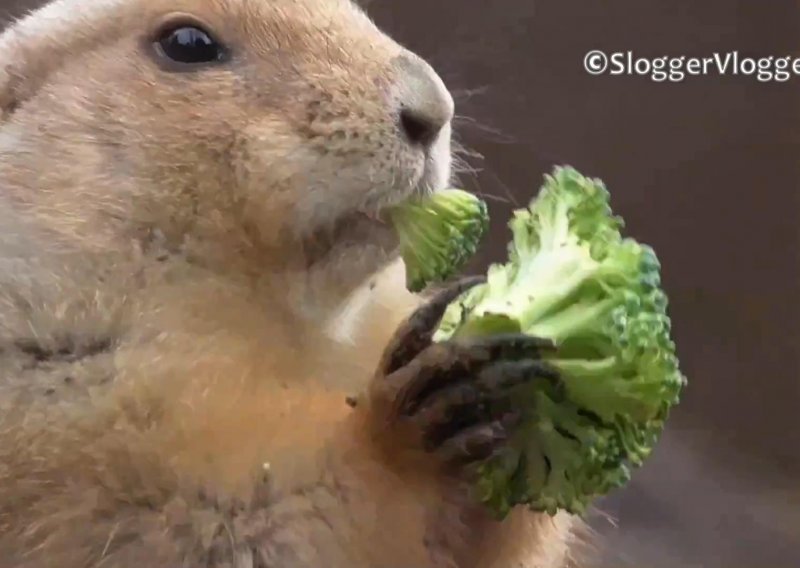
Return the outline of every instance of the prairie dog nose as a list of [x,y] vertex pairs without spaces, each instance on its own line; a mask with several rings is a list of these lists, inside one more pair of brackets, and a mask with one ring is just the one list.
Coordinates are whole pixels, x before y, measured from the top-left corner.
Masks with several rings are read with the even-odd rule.
[[427,62],[412,54],[399,56],[396,61],[398,72],[399,102],[400,106],[399,117],[399,126],[405,137],[412,145],[419,146],[426,150],[435,142],[442,129],[450,123],[454,114],[454,101],[449,91],[440,77]]

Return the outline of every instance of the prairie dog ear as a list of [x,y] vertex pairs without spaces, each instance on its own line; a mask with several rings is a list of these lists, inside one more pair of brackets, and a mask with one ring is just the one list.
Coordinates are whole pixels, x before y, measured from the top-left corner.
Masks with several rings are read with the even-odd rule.
[[13,32],[9,31],[0,37],[0,119],[7,120],[14,111],[27,100],[35,94],[42,84],[47,71],[46,56],[32,57],[30,51],[15,43],[12,39]]
[[47,75],[63,61],[63,55],[58,52],[58,36],[64,32],[62,23],[48,20],[45,9],[31,13],[14,23],[0,35],[0,117],[5,121],[20,106],[37,92],[46,79]]
[[25,98],[23,86],[24,82],[23,67],[23,58],[13,39],[14,33],[12,28],[0,35],[0,119],[6,120],[20,104],[21,100]]
[[36,94],[52,73],[59,68],[71,57],[79,57],[81,53],[100,39],[103,20],[113,20],[109,10],[120,0],[100,0],[89,2],[82,0],[56,0],[28,14],[10,25],[0,36],[0,120],[5,120],[20,106]]

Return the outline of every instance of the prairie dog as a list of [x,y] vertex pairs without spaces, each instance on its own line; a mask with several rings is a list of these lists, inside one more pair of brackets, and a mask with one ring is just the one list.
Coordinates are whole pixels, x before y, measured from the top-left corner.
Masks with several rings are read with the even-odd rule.
[[[380,218],[382,210],[414,193],[441,189],[450,179],[450,126],[454,103],[431,66],[379,31],[363,12],[346,0],[57,0],[13,24],[0,38],[0,514],[0,568],[132,567],[331,568],[561,568],[568,560],[576,521],[520,511],[497,523],[472,501],[458,465],[503,442],[495,416],[458,429],[434,413],[412,412],[410,404],[447,398],[419,399],[421,382],[449,376],[455,358],[467,358],[476,374],[492,372],[493,353],[504,345],[429,346],[425,333],[446,299],[470,283],[456,284],[428,301],[406,292],[394,234]],[[448,435],[431,441],[433,425]]]

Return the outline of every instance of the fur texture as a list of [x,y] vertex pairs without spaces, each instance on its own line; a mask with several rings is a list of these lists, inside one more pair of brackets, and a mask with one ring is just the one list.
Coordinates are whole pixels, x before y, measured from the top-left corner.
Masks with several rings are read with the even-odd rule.
[[[19,568],[146,567],[409,568],[560,568],[567,560],[575,522],[520,511],[498,524],[470,505],[462,486],[439,471],[423,451],[394,455],[391,434],[377,431],[369,402],[350,408],[345,397],[365,392],[394,329],[421,301],[407,292],[390,230],[370,217],[413,192],[439,188],[449,180],[449,124],[427,153],[408,143],[397,130],[397,108],[420,93],[421,80],[445,110],[453,105],[439,79],[426,64],[381,33],[362,12],[345,0],[59,0],[18,22],[0,37],[0,510],[0,566]],[[189,15],[231,47],[234,57],[226,64],[178,74],[163,67],[152,48],[153,33],[177,14]]]

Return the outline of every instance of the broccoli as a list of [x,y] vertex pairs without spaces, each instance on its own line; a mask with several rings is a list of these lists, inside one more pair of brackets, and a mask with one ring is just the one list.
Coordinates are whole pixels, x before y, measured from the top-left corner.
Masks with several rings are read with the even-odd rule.
[[489,218],[486,204],[471,193],[457,189],[447,189],[425,197],[412,199],[390,209],[389,214],[400,241],[400,252],[406,267],[406,287],[413,292],[418,292],[430,284],[446,280],[456,272],[473,256],[482,237],[488,227]]
[[523,418],[503,452],[479,466],[477,488],[480,498],[500,517],[521,503],[553,515],[559,509],[580,515],[594,498],[628,482],[631,468],[642,464],[654,446],[671,407],[677,403],[685,380],[678,367],[667,309],[667,298],[661,287],[659,262],[652,248],[620,235],[623,221],[611,212],[608,192],[600,180],[587,179],[570,167],[556,168],[527,209],[516,210],[510,223],[513,239],[509,247],[509,262],[490,266],[486,283],[471,289],[449,306],[434,336],[435,341],[497,333],[523,333],[552,340],[555,349],[540,356],[557,371],[558,380],[535,380],[515,388],[511,401]]

